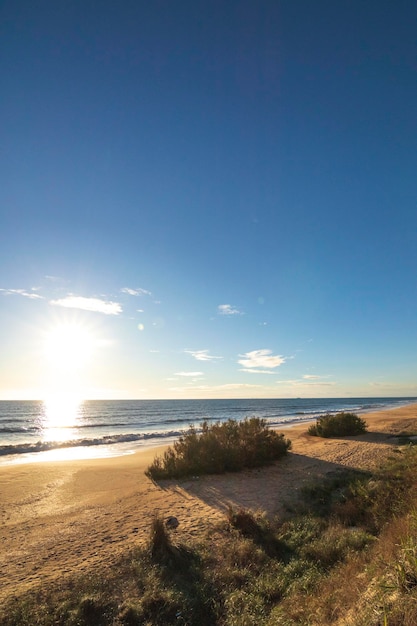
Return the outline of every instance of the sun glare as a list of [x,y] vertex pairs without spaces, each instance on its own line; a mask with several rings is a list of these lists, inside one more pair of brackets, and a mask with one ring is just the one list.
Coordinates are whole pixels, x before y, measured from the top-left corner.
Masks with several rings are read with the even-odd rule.
[[43,439],[46,441],[65,441],[71,439],[74,435],[82,405],[82,401],[74,394],[67,395],[66,393],[48,397],[44,402],[44,414],[45,420],[43,426],[44,430]]
[[44,347],[47,360],[52,366],[65,371],[73,372],[85,366],[91,357],[93,346],[93,342],[91,334],[87,329],[76,323],[64,323],[56,326],[47,333]]
[[[43,339],[43,397],[49,407],[61,406],[59,411],[49,409],[47,414],[52,415],[63,414],[65,405],[72,406],[85,398],[88,392],[89,380],[91,375],[92,359],[95,348],[98,344],[94,333],[87,326],[77,322],[60,322],[45,332]],[[52,416],[51,422],[58,421]]]

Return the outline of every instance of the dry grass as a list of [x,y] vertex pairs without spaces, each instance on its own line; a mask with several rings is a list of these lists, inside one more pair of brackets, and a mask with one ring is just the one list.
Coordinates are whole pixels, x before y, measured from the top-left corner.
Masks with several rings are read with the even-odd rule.
[[176,535],[166,529],[163,519],[155,517],[151,526],[149,544],[124,556],[112,569],[106,568],[73,580],[12,601],[0,609],[0,623],[4,626],[130,626],[141,624],[164,626],[175,624],[194,626],[303,626],[416,626],[417,615],[417,448],[406,446],[381,469],[366,474],[348,471],[309,487],[305,494],[304,510],[283,521],[269,519],[264,515],[245,510],[231,511],[215,533],[199,543],[184,545],[175,542]]

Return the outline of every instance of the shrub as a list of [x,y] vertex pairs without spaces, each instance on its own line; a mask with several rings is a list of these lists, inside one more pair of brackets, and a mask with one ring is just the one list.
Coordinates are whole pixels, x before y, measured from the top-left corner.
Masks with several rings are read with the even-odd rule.
[[262,535],[262,530],[261,526],[251,511],[246,511],[241,509],[237,512],[230,508],[228,512],[228,520],[230,525],[241,533],[244,537],[250,537],[255,540],[260,538]]
[[93,626],[110,621],[111,617],[111,606],[104,604],[98,599],[89,596],[83,598],[80,603],[77,612],[80,623],[84,626]]
[[335,414],[328,414],[321,416],[317,419],[315,424],[311,425],[308,430],[308,434],[326,438],[331,437],[355,435],[361,434],[367,431],[367,425],[365,421],[357,415],[353,413],[343,412]]
[[306,511],[313,512],[315,516],[327,517],[336,513],[339,520],[344,516],[346,525],[354,525],[354,520],[359,518],[363,507],[362,500],[353,495],[361,491],[361,486],[366,484],[372,475],[368,472],[350,469],[340,469],[330,472],[319,481],[315,480],[301,487],[301,492],[304,498],[304,506]]
[[156,457],[152,464],[147,468],[146,475],[154,479],[171,478],[204,474],[215,474],[263,466],[271,463],[285,455],[291,446],[291,442],[275,431],[267,427],[265,420],[253,417],[238,422],[231,419],[222,423],[218,422],[210,426],[205,421],[199,434],[193,426],[170,447],[166,451],[162,457]]
[[321,535],[311,542],[302,547],[300,551],[301,555],[317,564],[324,569],[329,569],[339,562],[344,560],[349,553],[358,552],[362,550],[373,541],[373,537],[367,533],[359,529],[347,529],[339,526],[335,523],[323,531]]
[[288,549],[284,542],[280,541],[275,535],[271,526],[265,515],[254,515],[251,511],[242,509],[235,511],[229,507],[228,516],[228,521],[230,526],[238,531],[243,537],[251,539],[256,545],[260,546],[269,557],[283,560],[287,557]]

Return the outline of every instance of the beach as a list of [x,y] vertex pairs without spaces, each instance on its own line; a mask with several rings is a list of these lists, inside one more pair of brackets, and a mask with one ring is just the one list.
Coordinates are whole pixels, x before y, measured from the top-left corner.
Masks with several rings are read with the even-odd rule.
[[148,539],[150,524],[155,511],[164,517],[174,515],[180,520],[176,535],[179,541],[187,542],[204,538],[210,541],[210,533],[225,517],[228,507],[261,510],[272,516],[284,514],[287,504],[296,500],[302,486],[339,468],[371,469],[381,463],[398,445],[397,435],[405,431],[417,433],[417,404],[371,413],[363,415],[368,425],[368,432],[362,436],[333,439],[322,439],[308,436],[306,423],[280,430],[292,441],[292,448],[286,458],[269,467],[238,473],[155,483],[143,473],[161,448],[149,448],[131,455],[98,459],[5,465],[0,467],[0,512],[2,549],[0,557],[0,600],[47,585],[53,585],[65,578],[94,569],[108,566],[123,553]]

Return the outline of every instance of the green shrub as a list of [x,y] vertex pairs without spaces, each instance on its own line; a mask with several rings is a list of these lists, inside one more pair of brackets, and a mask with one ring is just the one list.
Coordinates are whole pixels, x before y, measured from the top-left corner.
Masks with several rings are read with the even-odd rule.
[[228,520],[230,527],[235,529],[244,537],[249,538],[258,546],[260,546],[269,557],[284,560],[287,558],[288,549],[285,543],[279,540],[275,534],[268,520],[265,515],[256,515],[250,511],[242,509],[235,511],[229,507],[228,516]]
[[166,451],[162,457],[156,457],[152,464],[147,468],[146,475],[153,479],[174,478],[204,474],[217,474],[229,471],[239,471],[245,468],[253,468],[269,464],[285,455],[291,446],[291,442],[275,431],[268,427],[265,420],[253,417],[238,422],[231,419],[222,423],[218,422],[210,426],[205,421],[199,434],[193,426],[170,447]]
[[324,569],[329,569],[339,562],[344,560],[349,553],[360,552],[375,539],[367,533],[359,529],[347,529],[335,524],[325,529],[321,535],[311,542],[304,545],[300,551],[301,556],[314,562]]
[[321,416],[317,419],[315,424],[311,425],[308,430],[308,434],[326,438],[331,437],[355,435],[361,434],[367,431],[367,425],[365,421],[357,415],[353,413],[343,412],[335,414],[328,414]]
[[[324,517],[338,513],[337,517],[341,521],[340,511],[345,511],[345,525],[354,525],[355,519],[358,519],[363,507],[359,498],[357,504],[353,507],[354,499],[354,494],[361,489],[361,485],[365,484],[373,476],[368,472],[350,469],[338,469],[330,472],[319,481],[315,480],[302,486],[301,491],[303,497],[305,510],[313,513],[317,516]],[[348,518],[352,518],[350,522]]]

